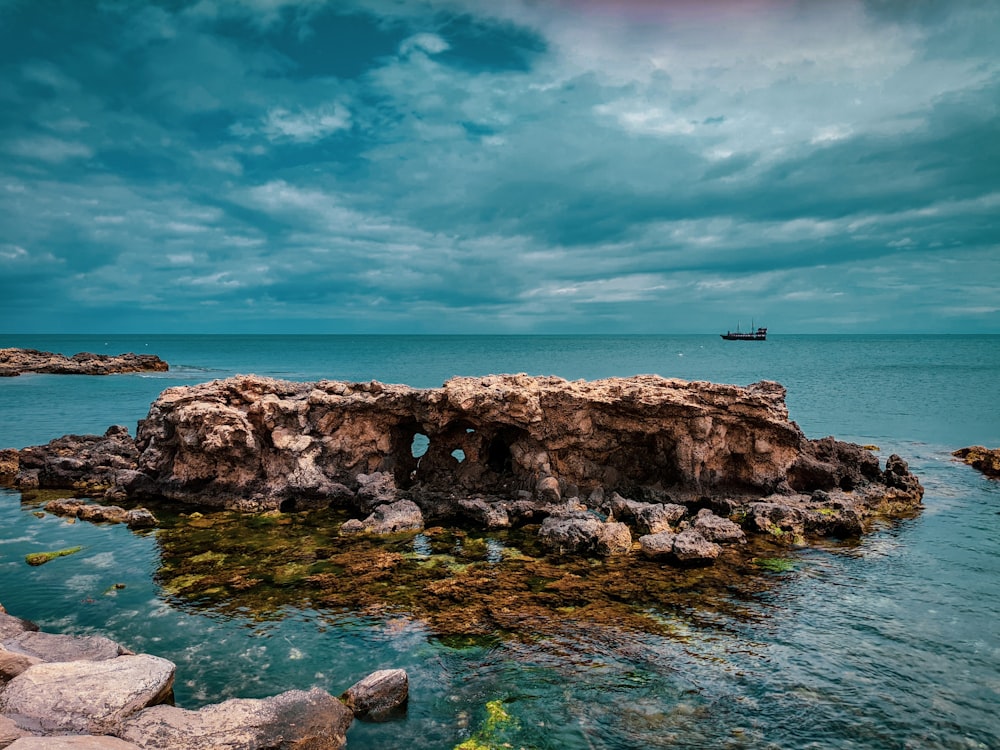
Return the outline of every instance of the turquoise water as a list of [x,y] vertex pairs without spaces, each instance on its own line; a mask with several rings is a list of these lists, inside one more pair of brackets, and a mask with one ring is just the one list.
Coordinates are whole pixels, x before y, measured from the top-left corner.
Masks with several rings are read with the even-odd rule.
[[[795,551],[785,573],[740,573],[720,589],[687,582],[687,602],[642,602],[650,618],[666,626],[642,631],[555,610],[551,617],[566,620],[543,634],[515,629],[480,639],[445,638],[420,616],[329,609],[291,595],[268,613],[172,597],[158,578],[166,548],[162,532],[137,534],[117,526],[96,526],[37,515],[11,491],[0,494],[0,603],[51,630],[99,632],[178,663],[177,703],[192,707],[236,695],[252,697],[315,684],[337,693],[375,668],[402,666],[411,676],[411,702],[406,720],[383,726],[356,722],[348,737],[352,748],[450,748],[484,728],[487,701],[500,700],[509,718],[490,742],[537,748],[1000,748],[1000,607],[1000,485],[951,460],[950,450],[972,444],[1000,445],[1000,336],[779,336],[762,343],[724,342],[716,336],[558,337],[4,336],[0,344],[65,352],[157,353],[173,366],[169,373],[98,378],[32,375],[0,380],[0,446],[23,447],[71,432],[99,432],[115,422],[133,429],[157,394],[166,387],[250,372],[298,380],[328,379],[379,380],[432,388],[452,376],[516,371],[585,379],[642,373],[744,384],[767,378],[785,384],[790,415],[811,438],[830,434],[904,455],[927,489],[921,515],[883,527],[859,542]],[[82,552],[35,569],[23,564],[25,552],[84,544]],[[641,575],[672,575],[646,565]]]

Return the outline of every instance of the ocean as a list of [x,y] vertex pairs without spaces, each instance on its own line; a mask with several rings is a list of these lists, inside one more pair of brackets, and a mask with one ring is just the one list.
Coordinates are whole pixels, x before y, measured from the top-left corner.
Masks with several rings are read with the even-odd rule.
[[[0,379],[0,447],[24,447],[70,433],[100,433],[114,423],[134,428],[162,389],[243,373],[297,380],[376,380],[436,388],[451,376],[514,372],[589,379],[647,373],[744,385],[767,378],[785,385],[790,415],[808,435],[877,445],[881,461],[894,452],[904,457],[927,489],[921,514],[878,527],[867,537],[790,550],[766,549],[770,564],[727,572],[678,570],[640,562],[546,562],[523,533],[439,533],[342,548],[333,519],[305,513],[280,522],[213,514],[193,518],[164,508],[164,528],[146,533],[55,518],[40,511],[43,500],[0,489],[0,604],[54,632],[98,633],[178,663],[177,704],[192,708],[234,696],[257,697],[317,685],[336,694],[376,668],[404,667],[411,677],[411,697],[406,717],[388,724],[355,722],[348,736],[350,748],[453,748],[467,740],[481,747],[568,748],[999,748],[1000,739],[1000,484],[951,459],[951,450],[970,445],[1000,446],[1000,336],[770,336],[767,342],[725,342],[716,336],[2,336],[0,344],[62,352],[153,353],[170,362],[170,372],[99,377],[32,375]],[[78,545],[84,550],[34,569],[24,564],[25,553]]]

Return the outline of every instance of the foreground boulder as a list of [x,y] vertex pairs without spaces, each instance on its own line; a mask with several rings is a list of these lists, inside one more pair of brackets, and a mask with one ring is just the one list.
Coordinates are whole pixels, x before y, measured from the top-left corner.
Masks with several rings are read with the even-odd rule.
[[353,719],[353,713],[341,702],[318,688],[308,691],[292,690],[267,699],[232,699],[193,711],[165,705],[152,707],[140,713],[125,724],[119,736],[146,750],[275,750],[286,748],[308,748],[312,750],[333,750],[346,744],[346,732]]
[[[352,507],[358,517],[343,525],[343,533],[395,533],[445,521],[495,530],[565,516],[568,510],[595,509],[625,527],[589,528],[604,518],[552,521],[541,533],[550,549],[614,555],[631,547],[631,534],[675,533],[695,523],[708,543],[739,544],[743,538],[729,523],[738,522],[744,530],[792,539],[803,533],[857,535],[873,515],[909,513],[919,506],[924,490],[900,457],[891,455],[884,468],[869,450],[828,437],[810,441],[788,417],[783,386],[767,381],[743,387],[642,376],[586,382],[520,375],[451,379],[440,389],[416,389],[400,385],[333,382],[297,383],[247,376],[163,391],[139,425],[134,442],[123,427],[112,428],[103,436],[69,437],[20,451],[17,487],[70,487],[132,502],[159,497],[181,503],[256,512],[319,509],[335,503]],[[426,452],[416,458],[412,446],[419,435],[428,441]],[[708,506],[719,520],[696,514]]]
[[175,668],[172,663],[158,657],[146,655],[131,655],[100,661],[74,661],[35,664],[12,679],[0,691],[0,712],[24,729],[40,734],[102,734],[115,733],[125,719],[144,708],[171,698]]
[[101,375],[123,373],[155,371],[168,371],[169,364],[154,355],[127,353],[116,355],[104,355],[88,353],[79,353],[69,357],[60,354],[32,349],[8,348],[0,348],[0,377],[16,376],[25,373]]
[[10,750],[139,750],[136,745],[111,736],[96,736],[79,735],[75,736],[52,736],[46,737],[24,736],[8,746]]
[[982,446],[971,446],[954,451],[952,455],[960,459],[965,463],[977,469],[987,476],[993,478],[1000,478],[1000,449],[989,449]]

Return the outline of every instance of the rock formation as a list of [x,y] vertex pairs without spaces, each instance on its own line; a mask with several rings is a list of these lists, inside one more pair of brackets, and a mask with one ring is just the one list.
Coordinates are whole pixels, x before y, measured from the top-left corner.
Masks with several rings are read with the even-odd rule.
[[1000,449],[989,449],[982,446],[971,446],[954,451],[952,455],[960,459],[965,463],[977,469],[987,476],[993,478],[1000,478]]
[[404,670],[380,670],[357,682],[339,700],[321,689],[291,690],[266,699],[232,699],[191,711],[171,705],[175,665],[157,656],[136,654],[106,638],[41,633],[32,623],[7,614],[0,605],[0,747],[105,750],[140,748],[147,750],[190,750],[224,748],[267,750],[286,748],[337,749],[346,746],[346,733],[355,715],[384,719],[396,717],[405,709],[409,682]]
[[126,353],[115,355],[104,355],[89,353],[79,353],[69,357],[59,354],[31,349],[9,348],[0,348],[0,377],[15,376],[26,373],[99,375],[153,371],[166,371],[170,368],[167,363],[155,355]]
[[[343,531],[388,533],[419,528],[426,521],[456,521],[497,529],[564,515],[564,522],[551,521],[544,531],[553,548],[614,555],[631,548],[630,531],[611,524],[631,524],[638,535],[693,531],[671,542],[674,556],[687,561],[718,544],[739,543],[741,536],[728,522],[737,521],[745,530],[796,539],[805,534],[857,535],[871,515],[905,513],[919,506],[923,490],[900,457],[890,456],[884,471],[868,449],[827,438],[810,441],[788,417],[783,386],[767,381],[743,387],[642,376],[573,383],[558,378],[511,375],[452,379],[439,389],[416,389],[400,385],[337,382],[297,383],[247,376],[164,390],[139,425],[135,442],[118,426],[101,438],[72,436],[20,452],[16,487],[62,487],[134,501],[158,497],[181,503],[248,511],[317,509],[333,504],[352,505],[365,520],[352,521]],[[422,456],[412,448],[419,435],[429,444]],[[719,521],[695,518],[702,509],[711,509]],[[596,510],[603,515],[590,519],[571,516]]]

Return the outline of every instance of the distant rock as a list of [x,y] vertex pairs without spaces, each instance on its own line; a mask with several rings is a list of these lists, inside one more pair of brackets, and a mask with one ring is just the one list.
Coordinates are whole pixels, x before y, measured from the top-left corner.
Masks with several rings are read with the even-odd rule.
[[2,348],[0,352],[0,377],[19,375],[23,373],[101,375],[136,372],[159,371],[166,371],[170,368],[167,363],[155,355],[126,353],[118,355],[104,355],[88,353],[79,353],[69,357],[59,354],[32,349]]
[[982,446],[971,446],[954,451],[952,455],[960,459],[965,463],[977,469],[987,476],[993,478],[1000,478],[1000,449],[989,449]]

